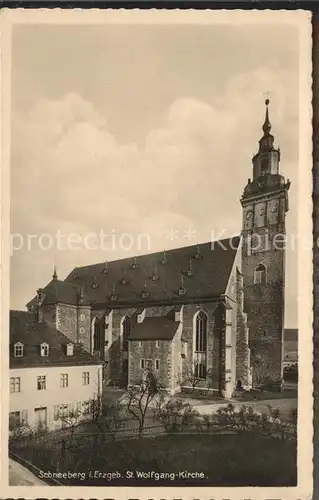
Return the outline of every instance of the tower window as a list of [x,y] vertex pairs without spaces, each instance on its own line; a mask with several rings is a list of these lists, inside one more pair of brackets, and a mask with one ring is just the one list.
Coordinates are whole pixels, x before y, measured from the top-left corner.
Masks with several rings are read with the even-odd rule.
[[256,268],[254,272],[254,284],[266,284],[267,280],[266,275],[266,268],[263,264],[259,264]]

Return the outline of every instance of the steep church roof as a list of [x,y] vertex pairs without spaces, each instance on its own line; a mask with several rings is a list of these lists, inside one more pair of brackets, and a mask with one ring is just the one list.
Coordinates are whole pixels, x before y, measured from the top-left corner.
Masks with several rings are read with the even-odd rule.
[[[43,295],[43,304],[47,305],[61,303],[69,305],[78,305],[80,299],[81,293],[81,289],[80,284],[72,284],[66,281],[61,281],[54,277],[42,291]],[[28,309],[29,308],[36,304],[38,299],[35,296],[27,305]],[[86,296],[81,302],[81,304],[88,304]]]
[[75,268],[68,276],[64,282],[70,285],[83,285],[86,296],[92,306],[107,303],[113,307],[117,304],[133,304],[149,302],[169,302],[216,298],[225,292],[241,238],[237,236],[232,238],[185,247],[134,257]]

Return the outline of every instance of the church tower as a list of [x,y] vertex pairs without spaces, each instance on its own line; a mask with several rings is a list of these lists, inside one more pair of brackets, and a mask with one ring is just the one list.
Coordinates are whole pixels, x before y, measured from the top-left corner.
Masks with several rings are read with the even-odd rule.
[[244,276],[245,308],[248,318],[249,337],[251,352],[251,363],[253,371],[253,384],[260,384],[269,379],[278,381],[282,379],[283,371],[284,294],[285,282],[285,242],[286,236],[285,220],[288,209],[288,192],[291,182],[286,180],[279,172],[280,150],[274,146],[274,136],[270,134],[271,128],[268,109],[269,99],[265,101],[266,107],[265,120],[262,127],[263,135],[259,142],[258,151],[252,159],[253,167],[253,178],[248,180],[241,199],[243,210],[243,223],[242,236],[243,240],[242,261],[242,271]]

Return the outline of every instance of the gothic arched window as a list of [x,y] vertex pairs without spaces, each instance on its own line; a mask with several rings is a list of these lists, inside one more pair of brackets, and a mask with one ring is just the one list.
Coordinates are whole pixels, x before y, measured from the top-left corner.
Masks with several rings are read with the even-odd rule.
[[194,361],[194,376],[197,378],[206,379],[207,351],[207,315],[201,310],[195,317],[195,338]]
[[266,272],[266,268],[263,264],[259,264],[255,269],[254,274],[254,284],[266,284],[267,279]]
[[206,352],[207,346],[207,317],[205,313],[201,311],[197,314],[196,321],[196,338],[195,351],[198,352]]
[[128,351],[128,339],[131,332],[131,320],[128,316],[124,316],[121,323],[122,345],[122,350],[124,351]]

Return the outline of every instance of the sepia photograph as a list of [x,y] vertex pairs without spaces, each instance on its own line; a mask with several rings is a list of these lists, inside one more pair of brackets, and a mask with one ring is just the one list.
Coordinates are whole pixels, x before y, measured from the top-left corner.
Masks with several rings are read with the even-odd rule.
[[278,495],[284,486],[294,499],[311,494],[312,460],[312,349],[311,18],[303,11],[221,11],[211,12],[125,11],[94,13],[47,11],[42,19],[40,10],[32,16],[22,10],[2,18],[8,47],[7,103],[2,134],[8,134],[7,175],[2,177],[2,190],[7,186],[11,205],[2,204],[2,239],[8,226],[8,271],[5,275],[6,254],[2,251],[2,302],[3,335],[2,378],[4,424],[8,446],[6,466],[9,486],[20,487],[32,497],[39,488],[70,487],[96,487],[87,497],[103,495],[99,487],[134,487],[135,495],[145,487],[191,487],[234,497],[227,488],[271,487]]

